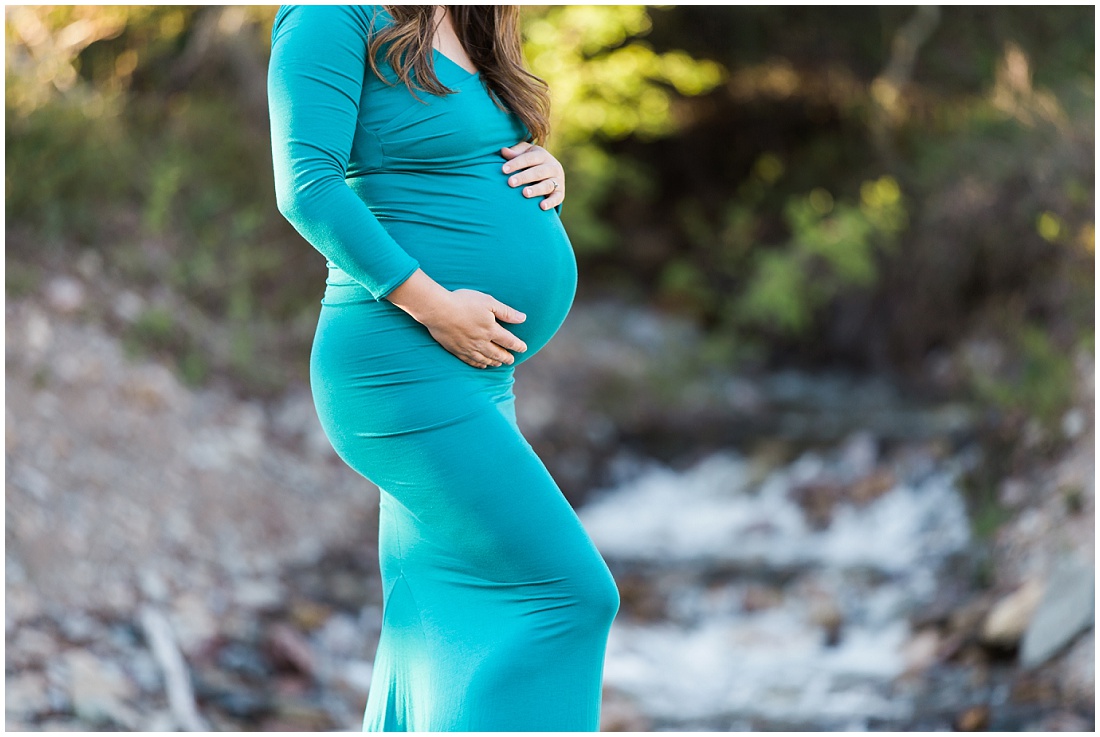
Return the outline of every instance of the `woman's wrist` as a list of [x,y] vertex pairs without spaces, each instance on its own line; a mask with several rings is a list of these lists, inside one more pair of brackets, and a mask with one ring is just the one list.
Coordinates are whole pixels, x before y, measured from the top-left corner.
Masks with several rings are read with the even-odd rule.
[[427,275],[423,270],[418,268],[411,276],[391,291],[385,298],[424,325],[431,324],[440,310],[444,309],[451,292]]

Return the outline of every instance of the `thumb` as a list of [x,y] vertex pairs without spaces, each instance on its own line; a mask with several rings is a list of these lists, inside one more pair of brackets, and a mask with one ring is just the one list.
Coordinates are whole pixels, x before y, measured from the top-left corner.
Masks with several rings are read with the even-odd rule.
[[530,147],[530,143],[526,141],[520,141],[509,147],[502,147],[501,151],[505,158],[510,159],[518,155],[523,151]]
[[512,323],[518,323],[523,322],[526,318],[525,314],[506,305],[496,300],[490,308],[497,318]]

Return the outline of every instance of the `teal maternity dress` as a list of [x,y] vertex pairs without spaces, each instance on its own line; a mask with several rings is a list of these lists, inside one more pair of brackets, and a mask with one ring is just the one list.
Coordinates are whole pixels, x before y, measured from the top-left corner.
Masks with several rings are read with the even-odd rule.
[[[321,425],[341,459],[380,488],[378,551],[383,591],[383,620],[362,727],[364,731],[598,731],[606,639],[620,603],[615,580],[569,503],[516,424],[513,371],[547,343],[563,323],[575,296],[578,266],[558,208],[547,210],[508,184],[500,149],[530,137],[519,116],[497,107],[486,80],[435,50],[434,71],[455,94],[437,96],[399,83],[391,88],[373,74],[366,57],[370,35],[394,19],[380,6],[285,5],[279,7],[272,30],[268,88],[275,185],[279,210],[311,245],[327,258],[328,275],[310,358],[311,389]],[[525,323],[500,323],[528,344],[511,365],[476,369],[442,347],[422,324],[384,298],[419,267],[446,288],[483,291],[527,315]],[[381,49],[376,59],[389,80],[397,79]]]

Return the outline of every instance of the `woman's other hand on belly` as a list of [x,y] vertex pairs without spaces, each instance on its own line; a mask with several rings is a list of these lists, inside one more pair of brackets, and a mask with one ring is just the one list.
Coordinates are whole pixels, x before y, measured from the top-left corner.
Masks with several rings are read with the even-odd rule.
[[502,148],[501,153],[508,161],[502,165],[502,171],[509,175],[508,184],[513,187],[524,186],[523,193],[524,197],[546,196],[540,206],[543,210],[548,210],[564,202],[565,182],[564,169],[559,161],[544,148],[526,141],[522,141],[512,146]]
[[450,352],[471,366],[482,368],[514,363],[515,358],[508,350],[524,352],[528,348],[524,342],[497,322],[521,323],[526,319],[525,315],[484,292],[471,289],[448,290],[419,269],[412,276],[389,293],[386,298],[426,327],[434,339]]

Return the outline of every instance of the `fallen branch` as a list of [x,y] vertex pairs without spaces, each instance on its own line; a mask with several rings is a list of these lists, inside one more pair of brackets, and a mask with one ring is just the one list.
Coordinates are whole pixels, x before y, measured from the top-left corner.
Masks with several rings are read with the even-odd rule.
[[163,614],[152,606],[144,605],[140,614],[140,621],[154,657],[164,674],[166,691],[171,711],[183,731],[212,731],[198,711],[185,661],[175,641],[170,623]]

